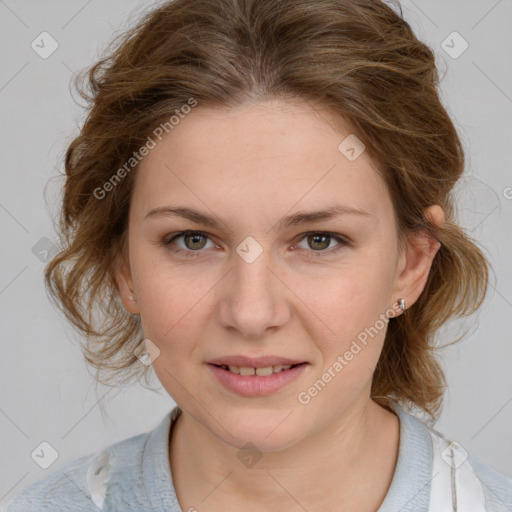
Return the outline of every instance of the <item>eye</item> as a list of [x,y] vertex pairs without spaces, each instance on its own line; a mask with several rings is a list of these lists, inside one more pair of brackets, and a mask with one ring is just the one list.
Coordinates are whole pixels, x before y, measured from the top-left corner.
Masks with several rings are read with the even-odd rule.
[[[219,247],[212,242],[208,234],[201,231],[188,230],[183,232],[177,233],[166,238],[162,243],[171,251],[187,257],[196,257],[201,255],[201,250],[205,249]],[[338,235],[328,232],[309,232],[301,235],[300,241],[305,240],[309,248],[305,248],[298,245],[296,247],[306,251],[307,257],[314,258],[334,254],[350,244],[350,242]],[[339,244],[333,248],[330,247],[333,240]],[[183,247],[175,242],[181,239]],[[209,248],[206,244],[209,239],[212,245]]]
[[[313,250],[307,250],[309,257],[325,256],[326,253],[329,254],[335,253],[339,251],[349,244],[349,242],[343,238],[335,234],[328,232],[312,232],[303,234],[301,240],[306,240],[307,246]],[[339,244],[333,248],[328,249],[334,239]],[[297,245],[297,247],[304,248]]]
[[[181,253],[187,256],[195,256],[197,255],[192,253],[200,252],[202,248],[212,248],[210,247],[206,247],[206,241],[210,238],[206,233],[199,231],[186,231],[173,235],[171,238],[164,241],[164,245],[169,246],[170,250],[177,253]],[[176,244],[175,241],[183,238],[184,247],[183,248]],[[178,248],[170,247],[175,244]],[[217,246],[212,241],[213,247]]]

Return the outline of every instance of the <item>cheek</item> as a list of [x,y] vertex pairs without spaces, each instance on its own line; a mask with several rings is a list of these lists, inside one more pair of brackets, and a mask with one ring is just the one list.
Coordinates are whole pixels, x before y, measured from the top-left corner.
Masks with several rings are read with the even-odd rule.
[[353,271],[330,281],[323,294],[319,293],[319,288],[302,286],[300,297],[309,297],[303,301],[308,307],[302,309],[304,316],[303,321],[310,336],[321,353],[315,373],[309,384],[314,388],[319,379],[327,384],[321,393],[322,397],[315,402],[320,409],[324,403],[336,404],[335,408],[342,411],[353,399],[369,386],[381,353],[388,323],[380,317],[389,309],[384,302],[387,286],[385,282],[379,282],[379,273],[374,271],[357,271]]
[[375,263],[347,267],[322,280],[306,279],[299,277],[292,287],[304,305],[300,307],[310,319],[309,326],[316,326],[317,333],[322,330],[321,339],[325,340],[327,346],[332,345],[337,349],[342,348],[348,342],[366,328],[372,326],[376,321],[381,313],[385,313],[388,308],[387,297],[389,293],[389,283],[385,272],[378,269]]
[[192,272],[191,268],[171,266],[165,263],[155,262],[154,257],[152,263],[141,258],[133,262],[133,267],[137,269],[136,276],[136,286],[142,324],[144,335],[157,345],[167,361],[175,360],[188,354],[193,348],[194,340],[200,339],[200,332],[211,310],[211,305],[208,300],[211,296],[212,288],[218,280]]

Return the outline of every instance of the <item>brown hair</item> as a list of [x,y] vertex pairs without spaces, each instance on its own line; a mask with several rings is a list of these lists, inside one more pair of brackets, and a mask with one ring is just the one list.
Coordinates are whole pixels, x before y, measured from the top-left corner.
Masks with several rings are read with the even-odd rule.
[[[79,134],[68,147],[65,158],[65,183],[59,230],[64,248],[47,266],[45,277],[51,296],[68,318],[85,335],[84,356],[96,369],[96,380],[106,382],[118,374],[126,380],[147,372],[133,352],[144,339],[139,318],[128,313],[121,304],[115,278],[115,257],[124,247],[130,201],[137,165],[125,166],[160,124],[193,100],[200,106],[235,106],[245,101],[278,98],[306,100],[325,107],[349,123],[385,177],[394,206],[400,243],[410,234],[424,229],[441,243],[425,287],[417,302],[400,316],[390,319],[384,347],[372,381],[372,398],[385,407],[391,398],[407,408],[418,407],[434,418],[439,414],[447,381],[436,357],[435,332],[450,318],[474,313],[485,299],[488,277],[488,261],[476,244],[454,220],[453,187],[464,171],[464,152],[459,136],[438,95],[439,78],[432,50],[415,36],[398,5],[372,0],[174,0],[151,8],[136,25],[113,39],[106,56],[77,76],[74,84],[88,105],[88,115]],[[426,207],[439,203],[445,211],[445,227],[439,231],[424,215]],[[125,165],[122,179],[112,178]],[[98,198],[99,187],[109,191]]]

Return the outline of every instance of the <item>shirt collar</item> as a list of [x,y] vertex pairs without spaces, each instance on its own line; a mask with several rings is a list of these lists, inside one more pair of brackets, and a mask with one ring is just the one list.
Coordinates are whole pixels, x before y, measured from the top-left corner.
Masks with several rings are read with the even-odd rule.
[[400,422],[400,437],[398,458],[393,478],[387,494],[383,502],[377,512],[394,512],[398,511],[405,512],[411,511],[418,512],[427,512],[429,507],[433,465],[431,437],[427,426],[420,420],[414,416],[405,412],[396,402],[392,401],[390,405],[397,415]]
[[[405,412],[396,402],[390,402],[390,405],[397,415],[400,423],[400,437],[398,458],[393,478],[387,494],[378,512],[392,512],[401,511],[428,512],[432,475],[432,446],[430,434],[427,426],[420,420],[414,416]],[[169,458],[169,443],[171,432],[171,428],[182,411],[179,406],[175,406],[149,435],[144,449],[143,462],[143,478],[149,501],[153,510],[180,510],[171,474]]]
[[144,449],[143,460],[143,479],[149,502],[151,506],[150,509],[156,511],[180,511],[181,509],[176,494],[171,473],[169,457],[169,440],[172,433],[171,429],[182,410],[176,405],[163,419],[160,423],[154,430],[150,432]]

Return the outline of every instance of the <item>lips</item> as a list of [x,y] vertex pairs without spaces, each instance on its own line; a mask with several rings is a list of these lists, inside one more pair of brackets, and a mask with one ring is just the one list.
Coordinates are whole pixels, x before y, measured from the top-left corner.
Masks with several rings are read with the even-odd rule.
[[217,366],[233,366],[253,368],[261,368],[273,366],[285,366],[289,365],[292,366],[307,362],[299,359],[293,359],[286,357],[272,355],[255,357],[250,357],[242,355],[232,355],[230,356],[225,356],[210,360],[208,363]]
[[[304,375],[309,369],[310,364],[305,362],[292,365],[283,365],[283,368],[277,371],[279,365],[266,367],[252,367],[217,365],[212,363],[205,365],[212,374],[224,388],[241,396],[248,397],[260,397],[269,395],[277,392],[286,386],[290,386],[292,382]],[[273,357],[270,361],[294,360]],[[249,364],[254,364],[259,359],[249,358]],[[269,359],[264,359],[260,358],[259,361],[265,361],[261,364],[268,364]],[[226,357],[215,361],[228,360]],[[233,360],[240,361],[239,359],[228,359]],[[241,361],[247,361],[248,359],[246,358]]]

